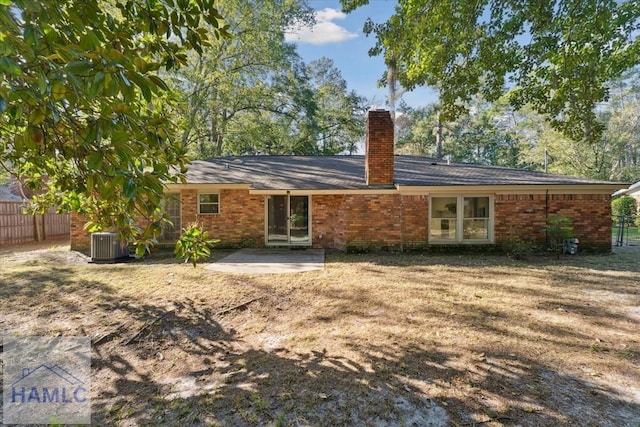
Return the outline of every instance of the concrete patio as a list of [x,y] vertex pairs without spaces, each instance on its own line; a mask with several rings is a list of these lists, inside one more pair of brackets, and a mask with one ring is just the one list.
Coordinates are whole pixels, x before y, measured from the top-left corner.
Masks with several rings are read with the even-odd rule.
[[256,249],[247,248],[241,249],[222,259],[214,263],[205,266],[204,269],[220,272],[246,274],[267,274],[296,273],[324,269],[324,264],[325,254],[323,249],[300,249],[264,248]]

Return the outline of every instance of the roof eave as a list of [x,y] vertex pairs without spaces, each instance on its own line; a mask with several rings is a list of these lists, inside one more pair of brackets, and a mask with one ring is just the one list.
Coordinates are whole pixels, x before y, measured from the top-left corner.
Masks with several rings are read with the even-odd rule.
[[425,186],[418,186],[398,185],[398,190],[404,194],[423,194],[446,193],[459,193],[463,192],[470,193],[521,194],[564,194],[611,194],[620,189],[620,184],[611,183],[601,184],[510,184],[488,185],[447,185]]
[[230,189],[250,189],[251,185],[250,183],[219,183],[192,182],[188,183],[170,183],[164,184],[168,191],[176,191],[184,189],[205,190]]
[[397,194],[398,190],[394,187],[380,188],[372,188],[362,187],[360,188],[341,188],[319,189],[252,189],[248,190],[250,194],[265,195],[282,195],[286,194],[293,195],[332,195],[355,194]]

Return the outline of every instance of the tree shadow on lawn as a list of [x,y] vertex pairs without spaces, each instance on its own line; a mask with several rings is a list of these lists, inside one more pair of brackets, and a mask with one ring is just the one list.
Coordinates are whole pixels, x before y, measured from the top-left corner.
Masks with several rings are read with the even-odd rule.
[[574,288],[578,287],[587,290],[600,290],[623,295],[640,295],[640,271],[626,270],[628,271],[619,271],[604,269],[600,269],[596,270],[590,267],[570,267],[564,268],[566,269],[550,271],[549,274],[552,280],[562,286],[570,288]]
[[[256,334],[239,334],[233,327],[261,314],[243,308],[220,314],[207,305],[184,298],[174,301],[141,301],[115,294],[108,284],[99,280],[83,283],[73,281],[72,270],[60,268],[54,286],[41,287],[51,275],[34,271],[28,273],[29,286],[8,285],[1,295],[13,303],[45,297],[50,304],[58,304],[65,315],[83,312],[83,307],[65,301],[70,292],[101,308],[105,315],[121,312],[122,328],[111,327],[112,335],[94,325],[86,333],[92,336],[94,355],[92,362],[92,423],[98,425],[212,425],[246,426],[263,425],[470,425],[492,421],[495,425],[547,426],[566,425],[637,426],[640,405],[614,385],[607,387],[537,361],[533,355],[511,353],[501,346],[483,342],[443,348],[436,342],[397,340],[381,346],[374,337],[369,341],[339,335],[316,347],[312,341],[304,345],[288,343],[286,338],[272,345],[256,339]],[[427,308],[434,321],[482,329],[490,336],[503,337],[511,333],[504,325],[515,320],[496,310],[480,307],[473,301],[460,301],[453,320],[450,311]],[[347,294],[340,294],[342,302],[321,314],[332,321],[348,316],[357,321],[364,313],[358,310],[344,311],[347,306],[361,304],[391,311],[392,307],[372,296],[352,302]],[[568,333],[583,341],[582,350],[587,350],[584,338],[577,332],[549,324],[544,331],[562,345]],[[278,301],[292,296],[264,286],[248,276],[243,284],[271,292],[267,301]],[[303,310],[309,302],[303,300],[286,310]],[[76,333],[88,325],[79,319]],[[605,318],[611,314],[603,310],[597,316]],[[385,320],[373,320],[381,329]],[[521,317],[515,321],[531,326]],[[338,347],[346,347],[349,352],[339,352]],[[308,312],[310,321],[317,314]]]
[[[354,321],[371,321],[379,331],[392,330],[394,326],[410,328],[421,321],[420,316],[429,318],[427,325],[438,324],[442,330],[450,327],[462,335],[468,330],[488,338],[495,337],[536,342],[540,340],[540,345],[554,344],[563,348],[588,353],[594,350],[594,342],[608,341],[610,336],[615,336],[623,343],[626,337],[637,336],[637,322],[628,313],[620,312],[618,308],[605,304],[589,301],[574,294],[569,295],[542,291],[533,286],[524,289],[518,288],[511,289],[513,304],[492,302],[493,297],[488,291],[486,296],[478,294],[478,286],[470,286],[466,292],[464,282],[456,284],[456,293],[446,293],[446,288],[439,283],[434,286],[432,281],[420,282],[413,274],[407,274],[389,286],[400,286],[409,284],[411,288],[407,290],[407,298],[413,298],[414,302],[410,304],[400,302],[380,301],[366,293],[359,293],[356,297],[350,296],[348,292],[331,289],[317,291],[325,294],[327,299],[335,297],[337,302],[325,307],[321,314],[314,319],[319,322],[333,321],[351,316]],[[416,294],[414,289],[420,287],[431,290],[435,288],[439,294],[435,297],[429,293]],[[640,360],[640,352],[629,349],[624,352],[626,356]],[[384,313],[405,310],[404,316],[389,316],[392,320],[387,321]],[[529,300],[528,296],[537,298]]]
[[[166,371],[166,379],[160,380],[158,374],[139,367],[137,361],[111,353],[108,357],[98,358],[94,364],[95,375],[110,377],[108,388],[92,401],[94,424],[116,424],[120,421],[146,425],[220,425],[239,426],[262,425],[425,425],[438,426],[488,422],[492,420],[505,425],[541,426],[572,425],[632,426],[640,412],[640,405],[630,402],[615,389],[603,387],[554,370],[531,359],[493,352],[488,345],[476,361],[461,363],[462,354],[417,345],[392,348],[353,344],[351,349],[356,358],[336,356],[326,349],[292,352],[284,348],[270,351],[254,347],[221,328],[217,322],[198,324],[205,333],[194,338],[199,343],[194,347],[174,342],[184,352],[183,356],[161,362],[153,370]],[[165,320],[155,333],[174,328],[189,316],[188,311]],[[136,346],[137,358],[153,357],[148,351],[147,338]]]
[[[0,277],[0,299],[6,303],[4,310],[33,308],[28,317],[35,317],[51,315],[53,311],[63,310],[72,313],[82,313],[86,301],[96,298],[113,298],[114,291],[112,287],[104,282],[93,280],[76,280],[74,268],[68,267],[47,266],[46,269],[38,270],[32,269],[5,274]],[[41,312],[37,310],[47,306],[49,311]]]
[[[604,324],[612,324],[616,321],[629,320],[629,316],[602,305],[601,297],[613,300],[619,305],[632,307],[640,306],[640,272],[599,271],[580,267],[569,267],[554,269],[538,269],[527,267],[521,269],[505,270],[500,267],[482,267],[474,270],[474,276],[467,278],[470,269],[455,267],[444,267],[447,273],[458,278],[455,284],[461,294],[457,296],[460,301],[471,300],[483,297],[479,294],[485,291],[490,299],[492,294],[497,289],[539,302],[529,308],[530,312],[535,310],[552,311],[579,314],[585,318]],[[451,288],[451,283],[434,282],[435,274],[428,276],[409,270],[398,274],[402,279],[414,283],[422,283],[426,286],[442,289]],[[497,283],[489,279],[482,281],[477,277],[501,277]],[[532,278],[539,279],[539,283],[535,281],[529,284],[522,284]],[[558,290],[550,290],[549,286],[556,286]],[[521,316],[519,320],[526,321],[526,317]],[[463,288],[468,284],[468,292]],[[489,317],[496,313],[487,313]],[[438,273],[427,271],[422,273]]]
[[[182,299],[169,308],[148,304],[141,307],[123,302],[112,302],[138,318],[146,318],[149,326],[136,340],[118,338],[97,347],[93,366],[94,376],[107,385],[92,401],[94,424],[204,425],[252,426],[257,425],[443,425],[470,425],[492,421],[496,425],[546,426],[567,425],[635,426],[640,406],[614,386],[607,387],[555,369],[526,355],[508,353],[490,343],[480,343],[471,348],[440,348],[437,344],[396,342],[389,346],[342,336],[334,337],[335,347],[346,346],[349,352],[334,351],[330,341],[319,347],[289,345],[286,340],[271,346],[257,340],[255,335],[240,334],[223,324],[236,324],[261,313],[250,311],[220,315],[192,301]],[[478,311],[470,305],[461,311],[466,316],[455,319],[460,324],[480,324],[497,336],[506,333],[489,320],[497,313]],[[450,314],[434,312],[433,317],[445,320]],[[568,331],[559,328],[552,332],[560,338]],[[352,311],[346,316],[357,316],[360,312]]]

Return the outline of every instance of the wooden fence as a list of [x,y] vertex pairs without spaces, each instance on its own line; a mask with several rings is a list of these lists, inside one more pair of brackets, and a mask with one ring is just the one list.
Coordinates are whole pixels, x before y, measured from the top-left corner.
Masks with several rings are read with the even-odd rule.
[[49,210],[48,212],[42,215],[33,215],[23,214],[22,210],[23,202],[19,201],[0,201],[0,244],[16,244],[33,242],[56,238],[69,237],[70,229],[70,214],[56,214],[54,209]]

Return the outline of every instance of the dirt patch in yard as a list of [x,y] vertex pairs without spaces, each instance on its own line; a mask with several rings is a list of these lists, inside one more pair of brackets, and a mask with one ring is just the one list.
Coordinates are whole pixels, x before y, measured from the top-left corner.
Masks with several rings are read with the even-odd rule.
[[[625,250],[612,255],[566,257],[561,260],[536,258],[522,263],[498,256],[447,256],[391,254],[326,254],[326,270],[278,276],[233,275],[192,268],[160,254],[143,261],[121,264],[89,264],[84,256],[59,248],[0,253],[0,326],[3,335],[91,336],[93,344],[92,375],[92,422],[99,425],[286,425],[529,426],[638,426],[640,403],[640,252]],[[214,260],[229,254],[217,251]]]

